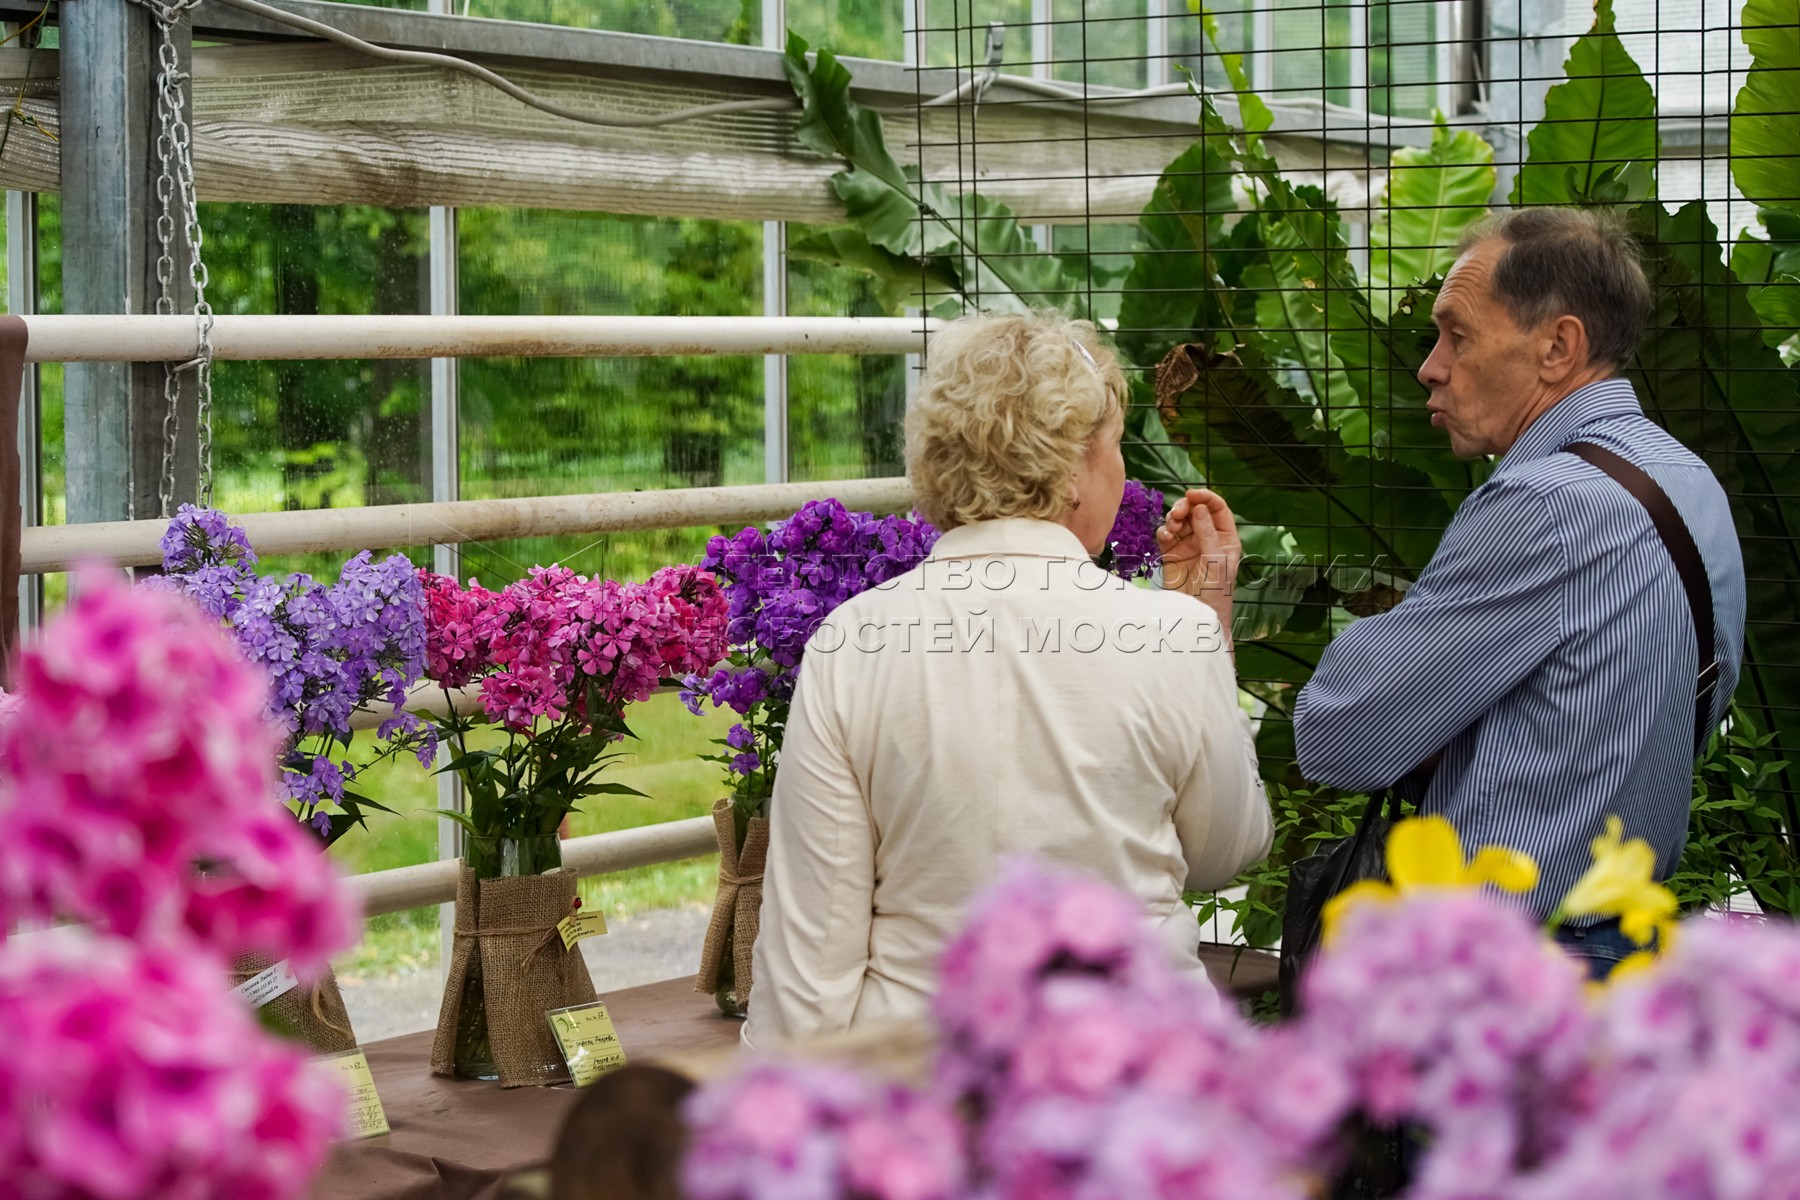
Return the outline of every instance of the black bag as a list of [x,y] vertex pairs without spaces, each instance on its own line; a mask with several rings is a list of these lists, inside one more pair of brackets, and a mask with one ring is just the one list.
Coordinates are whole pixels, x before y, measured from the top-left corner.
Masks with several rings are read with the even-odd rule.
[[1289,868],[1279,963],[1279,1011],[1285,1019],[1296,1011],[1298,982],[1305,965],[1319,943],[1323,905],[1349,885],[1360,880],[1386,881],[1385,848],[1388,833],[1398,814],[1398,799],[1391,788],[1369,798],[1353,836],[1324,843],[1318,851],[1294,862]]

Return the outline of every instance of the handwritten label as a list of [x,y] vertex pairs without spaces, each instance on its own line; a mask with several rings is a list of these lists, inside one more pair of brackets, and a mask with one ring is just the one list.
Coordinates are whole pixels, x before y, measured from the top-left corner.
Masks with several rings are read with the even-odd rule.
[[260,1009],[299,985],[291,970],[287,960],[283,960],[250,978],[234,990],[255,1008]]
[[604,1002],[597,1001],[589,1004],[551,1010],[547,1015],[569,1069],[573,1083],[578,1087],[586,1087],[604,1074],[625,1064],[626,1059]]
[[387,1134],[391,1131],[364,1052],[360,1047],[328,1056],[324,1059],[336,1073],[346,1092],[346,1141]]
[[597,909],[585,909],[573,913],[559,922],[557,928],[566,950],[572,948],[576,942],[592,936],[604,935],[608,932],[603,912]]

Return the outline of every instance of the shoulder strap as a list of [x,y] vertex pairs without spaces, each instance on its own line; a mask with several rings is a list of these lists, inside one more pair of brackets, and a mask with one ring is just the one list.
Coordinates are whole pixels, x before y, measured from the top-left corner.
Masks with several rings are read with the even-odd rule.
[[1623,457],[1594,443],[1576,442],[1561,448],[1576,455],[1611,477],[1644,507],[1673,561],[1686,594],[1695,631],[1698,654],[1695,700],[1695,740],[1697,753],[1703,750],[1712,728],[1712,700],[1719,674],[1715,651],[1713,602],[1710,583],[1691,532],[1661,487],[1646,472]]

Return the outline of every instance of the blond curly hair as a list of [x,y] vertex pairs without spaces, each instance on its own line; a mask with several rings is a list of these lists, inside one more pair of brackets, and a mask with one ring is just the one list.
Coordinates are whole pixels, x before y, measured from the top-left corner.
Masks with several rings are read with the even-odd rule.
[[1069,511],[1068,486],[1101,425],[1124,404],[1127,383],[1114,355],[1100,340],[1093,325],[1049,310],[1028,315],[998,314],[962,317],[933,335],[918,395],[906,418],[906,461],[919,513],[944,531],[978,521],[1006,518],[1060,519]]

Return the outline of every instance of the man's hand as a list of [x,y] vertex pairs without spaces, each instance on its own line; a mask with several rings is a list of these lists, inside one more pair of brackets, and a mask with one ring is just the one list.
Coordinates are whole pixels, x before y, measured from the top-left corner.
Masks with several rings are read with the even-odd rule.
[[1235,520],[1225,500],[1208,488],[1189,489],[1184,497],[1177,500],[1156,535],[1163,558],[1163,587],[1192,595],[1211,606],[1221,620],[1228,646],[1230,642],[1233,587],[1243,551]]

